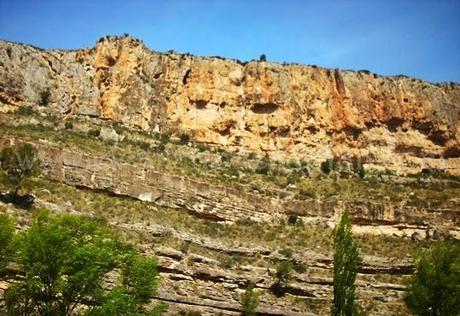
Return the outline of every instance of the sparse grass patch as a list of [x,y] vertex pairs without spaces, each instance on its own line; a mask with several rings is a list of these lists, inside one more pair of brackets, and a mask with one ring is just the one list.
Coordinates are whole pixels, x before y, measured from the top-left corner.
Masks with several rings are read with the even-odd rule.
[[16,114],[17,114],[21,116],[29,116],[35,114],[37,114],[36,113],[32,107],[28,106],[21,106],[17,109]]
[[366,235],[362,236],[353,236],[358,243],[362,253],[369,255],[381,256],[397,258],[410,257],[411,253],[418,247],[426,243],[426,241],[418,242],[407,239],[396,237],[387,236],[371,235]]

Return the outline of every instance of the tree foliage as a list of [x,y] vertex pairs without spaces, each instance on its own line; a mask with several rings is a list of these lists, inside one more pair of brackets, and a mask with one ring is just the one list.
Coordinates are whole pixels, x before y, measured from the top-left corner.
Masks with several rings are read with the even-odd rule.
[[256,310],[258,306],[259,302],[257,293],[255,292],[254,291],[254,284],[253,286],[252,284],[247,287],[245,291],[241,296],[241,304],[243,309],[242,314],[244,316],[255,316],[256,314]]
[[271,290],[275,295],[280,297],[284,295],[287,287],[292,277],[293,265],[290,261],[284,260],[277,263],[276,272],[272,274],[269,272],[271,276],[275,277],[276,279],[275,283],[271,285]]
[[[123,278],[122,282],[124,287],[129,295],[134,298],[137,303],[142,304],[148,303],[152,295],[159,284],[158,273],[156,268],[157,266],[157,262],[156,258],[145,258],[140,255],[131,255],[126,261],[123,266],[122,273]],[[146,270],[152,272],[146,274]]]
[[287,261],[281,261],[277,266],[275,276],[276,274],[277,282],[285,287],[289,282],[292,276],[292,266],[291,262]]
[[456,241],[441,241],[435,243],[428,249],[418,251],[414,256],[416,269],[415,274],[411,277],[405,295],[405,301],[408,307],[417,315],[427,316],[450,315],[458,315],[460,308],[460,242]]
[[10,259],[11,253],[11,243],[14,235],[15,225],[13,219],[9,216],[5,214],[0,214],[0,276],[6,266],[6,265]]
[[355,301],[356,297],[355,290],[355,282],[358,266],[361,260],[359,256],[359,250],[357,244],[353,239],[351,230],[352,226],[349,216],[348,211],[345,211],[338,226],[335,228],[334,245],[334,258],[333,301],[333,305],[330,313],[335,316],[345,316],[358,315],[358,307]]
[[40,163],[37,157],[37,152],[36,148],[29,144],[26,143],[15,146],[17,147],[5,147],[0,153],[1,168],[5,174],[5,180],[11,187],[11,194],[16,196],[24,180],[38,174],[40,170]]
[[[107,228],[98,225],[90,219],[71,215],[51,216],[48,211],[43,210],[37,213],[31,228],[17,235],[13,243],[15,252],[15,261],[26,275],[24,280],[9,287],[4,296],[8,315],[45,315],[49,316],[82,314],[89,315],[143,315],[147,313],[144,306],[152,297],[159,282],[155,259],[143,257],[137,254],[133,247],[122,241]],[[88,306],[82,310],[82,306]]]

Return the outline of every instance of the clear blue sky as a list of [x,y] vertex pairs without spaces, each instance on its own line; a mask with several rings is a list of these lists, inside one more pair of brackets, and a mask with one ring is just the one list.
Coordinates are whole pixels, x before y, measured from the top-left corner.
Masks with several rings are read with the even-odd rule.
[[93,46],[98,38],[105,35],[128,33],[144,41],[149,48],[159,51],[173,50],[200,55],[217,55],[245,60],[257,58],[264,52],[271,61],[284,62],[294,62],[346,69],[368,69],[382,75],[404,74],[435,82],[444,81],[460,81],[460,0],[302,0],[149,0],[81,0],[0,0],[0,39],[29,43],[44,48],[76,48]]

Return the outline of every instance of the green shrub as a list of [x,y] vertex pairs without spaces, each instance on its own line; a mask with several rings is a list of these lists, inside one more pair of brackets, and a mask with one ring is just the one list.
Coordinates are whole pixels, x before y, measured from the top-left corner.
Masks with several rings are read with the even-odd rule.
[[289,225],[294,225],[296,224],[298,220],[298,216],[295,214],[290,214],[288,217],[288,221],[287,221]]
[[230,162],[232,158],[232,153],[221,150],[220,149],[219,153],[221,157],[221,161],[224,162]]
[[247,287],[245,291],[241,296],[242,314],[244,316],[254,316],[258,313],[256,313],[257,306],[258,308],[259,301],[257,293],[254,292],[254,284],[253,286],[252,284]]
[[182,242],[180,246],[180,251],[185,254],[188,253],[188,252],[190,248],[191,242],[189,240],[186,240],[182,241]]
[[304,189],[300,189],[296,195],[295,194],[295,199],[299,199],[303,200],[313,198],[315,198],[315,193],[309,191]]
[[98,128],[94,128],[96,129],[90,129],[87,133],[88,136],[91,137],[99,137],[101,130]]
[[170,142],[170,135],[166,133],[163,133],[159,135],[159,139],[161,144],[165,145]]
[[264,161],[260,163],[259,164],[256,168],[255,172],[259,174],[262,174],[267,175],[269,173],[270,169],[270,165]]
[[70,121],[66,121],[64,125],[64,127],[66,130],[70,130],[73,129],[73,123]]
[[199,144],[195,144],[197,145],[195,146],[199,152],[204,152],[210,149],[205,145],[201,143],[197,143]]
[[290,184],[294,184],[298,182],[301,178],[301,174],[298,172],[291,172],[287,177],[287,183]]
[[36,123],[38,124],[30,125],[30,129],[37,132],[44,132],[48,129],[41,123]]
[[358,168],[357,173],[358,175],[362,180],[365,176],[365,170],[363,166],[364,165],[360,165]]
[[163,153],[165,150],[165,144],[161,143],[159,144],[155,147],[155,152],[159,153]]
[[147,304],[153,296],[159,284],[159,274],[157,268],[157,259],[154,257],[144,257],[138,254],[129,254],[122,265],[121,273],[122,277],[122,283],[125,289],[125,293],[133,297],[137,304]]
[[50,90],[49,89],[43,90],[45,91],[40,92],[40,96],[39,105],[42,106],[48,106],[50,100],[51,94]]
[[246,217],[244,218],[240,218],[236,220],[235,224],[239,226],[250,226],[254,224],[255,223],[250,217]]
[[222,263],[222,267],[229,269],[237,265],[241,264],[242,259],[241,256],[237,255],[234,255],[230,256],[226,256]]
[[295,169],[300,167],[300,164],[297,162],[293,160],[292,160],[287,163],[287,167],[290,168]]
[[259,58],[259,61],[264,62],[268,61],[267,60],[267,58],[265,54],[261,54]]
[[121,123],[115,122],[114,122],[112,126],[113,126],[114,131],[119,135],[122,135],[124,131],[125,128],[124,127],[119,124]]
[[292,264],[293,270],[294,270],[298,273],[305,273],[307,269],[306,265],[304,263],[295,260]]
[[138,140],[137,145],[144,150],[149,150],[150,148],[150,144],[147,142],[143,141],[139,141]]
[[10,261],[12,252],[11,245],[13,238],[15,230],[15,223],[13,219],[9,215],[5,214],[0,214],[0,276],[1,276],[8,262]]
[[32,107],[28,106],[20,106],[16,112],[16,113],[22,116],[29,116],[35,114],[35,112]]
[[365,174],[365,170],[363,164],[360,160],[356,159],[353,159],[352,164],[354,173],[356,173],[361,179],[364,178]]
[[416,269],[415,274],[412,276],[406,289],[405,298],[406,305],[417,315],[428,316],[456,315],[460,309],[460,241],[441,241],[433,244],[430,248],[416,252],[414,256]]
[[360,73],[370,74],[372,73],[368,70],[366,69],[362,69],[357,71]]
[[336,162],[332,159],[327,159],[321,163],[320,168],[323,173],[328,174],[332,171],[335,170],[336,164]]
[[184,133],[180,135],[180,144],[183,145],[187,145],[190,141],[190,137],[189,135]]
[[284,248],[278,251],[278,252],[284,256],[288,257],[289,258],[293,256],[293,250],[290,248]]

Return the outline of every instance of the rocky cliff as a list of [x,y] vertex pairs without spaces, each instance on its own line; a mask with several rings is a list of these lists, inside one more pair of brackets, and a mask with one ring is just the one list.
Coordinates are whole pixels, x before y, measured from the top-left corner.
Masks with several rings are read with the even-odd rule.
[[[353,72],[290,64],[284,65],[255,61],[246,63],[215,57],[196,57],[185,54],[153,52],[131,37],[105,37],[94,48],[74,51],[44,50],[25,45],[0,41],[0,112],[0,148],[26,142],[33,144],[42,163],[42,175],[26,183],[24,189],[35,195],[35,207],[60,212],[83,214],[109,224],[136,244],[141,251],[158,256],[162,281],[156,298],[170,304],[168,315],[238,315],[242,311],[241,296],[248,284],[254,284],[260,302],[258,315],[329,315],[332,295],[332,229],[344,209],[348,209],[363,258],[357,281],[359,305],[370,315],[397,315],[409,313],[403,302],[405,285],[414,268],[410,253],[433,240],[460,237],[460,161],[460,84],[433,84],[405,77],[381,77],[365,71]],[[19,229],[29,226],[33,212],[0,202],[0,211],[17,215]],[[275,290],[277,268],[286,261],[293,269],[282,295]],[[0,308],[2,292],[11,282],[0,280]],[[0,192],[8,190],[7,185],[0,180]]]
[[272,158],[282,160],[292,159],[319,162],[329,158],[342,159],[361,159],[369,169],[391,169],[401,173],[416,173],[426,168],[439,169],[455,174],[460,174],[460,85],[451,83],[435,84],[402,76],[382,77],[367,71],[346,71],[293,64],[284,65],[255,61],[246,63],[217,57],[197,57],[186,54],[152,52],[139,41],[129,37],[107,37],[99,40],[95,48],[72,51],[44,50],[25,45],[0,41],[0,112],[14,111],[20,106],[31,106],[41,112],[47,112],[65,117],[80,115],[112,120],[127,126],[176,135],[187,134],[192,140],[217,146],[232,151],[266,153]]

